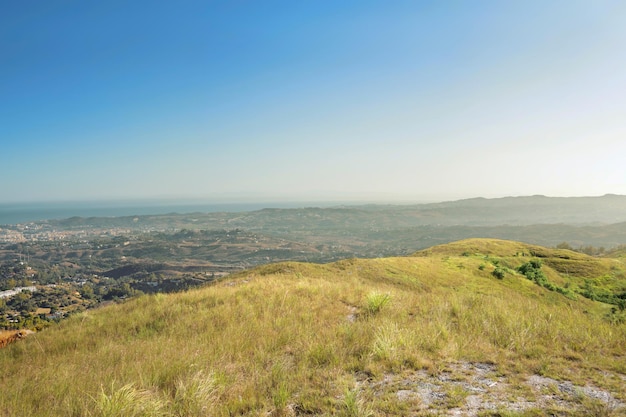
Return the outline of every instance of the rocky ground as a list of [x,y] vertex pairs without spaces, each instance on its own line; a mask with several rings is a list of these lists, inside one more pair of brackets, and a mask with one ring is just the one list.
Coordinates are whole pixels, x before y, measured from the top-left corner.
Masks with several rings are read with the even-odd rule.
[[[493,364],[461,362],[447,365],[443,371],[435,372],[422,370],[402,375],[388,374],[379,380],[372,379],[365,375],[360,375],[359,388],[361,392],[376,396],[385,396],[403,403],[410,410],[412,415],[469,416],[486,416],[509,415],[531,410],[544,410],[550,415],[569,415],[573,410],[584,415],[607,416],[615,416],[626,415],[626,403],[621,399],[619,394],[610,392],[589,384],[582,386],[563,380],[558,380],[534,374],[527,377],[501,375]],[[620,378],[626,381],[626,375],[607,375],[607,378]]]

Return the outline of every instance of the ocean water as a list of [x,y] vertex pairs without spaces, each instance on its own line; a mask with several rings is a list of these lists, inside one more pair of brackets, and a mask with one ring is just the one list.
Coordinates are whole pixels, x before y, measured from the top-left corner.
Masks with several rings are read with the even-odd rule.
[[181,214],[199,212],[239,212],[259,210],[265,208],[291,208],[317,206],[329,206],[333,203],[276,202],[268,203],[202,203],[144,202],[125,203],[121,202],[92,202],[58,203],[24,203],[0,204],[0,225],[9,225],[54,219],[64,219],[76,216],[81,217],[111,217],[176,213]]

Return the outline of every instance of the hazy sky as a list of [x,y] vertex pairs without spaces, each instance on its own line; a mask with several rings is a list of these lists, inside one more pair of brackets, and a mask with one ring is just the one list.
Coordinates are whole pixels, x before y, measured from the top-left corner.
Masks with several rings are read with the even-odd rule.
[[623,0],[511,1],[116,1],[0,1],[0,202],[159,197],[202,197],[218,199],[350,200],[377,199],[431,200],[540,194],[556,196],[626,194],[626,4]]

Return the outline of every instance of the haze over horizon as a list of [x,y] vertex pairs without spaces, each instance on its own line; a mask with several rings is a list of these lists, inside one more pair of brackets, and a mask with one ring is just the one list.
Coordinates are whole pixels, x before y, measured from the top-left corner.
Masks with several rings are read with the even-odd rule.
[[626,193],[626,27],[626,3],[618,1],[482,2],[476,3],[407,1],[285,2],[201,2],[47,2],[6,2],[0,20],[0,204],[14,202],[151,199],[300,200],[444,201],[465,198],[531,195],[564,196],[595,196]]

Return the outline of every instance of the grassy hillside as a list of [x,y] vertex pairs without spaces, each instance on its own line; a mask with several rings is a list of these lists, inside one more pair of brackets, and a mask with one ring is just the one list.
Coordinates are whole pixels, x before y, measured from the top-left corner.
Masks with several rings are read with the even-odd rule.
[[[0,416],[147,416],[320,415],[356,416],[455,415],[505,416],[524,415],[624,415],[626,400],[626,326],[617,307],[580,296],[585,286],[615,294],[624,283],[622,259],[598,259],[567,251],[553,250],[514,242],[475,239],[434,247],[410,257],[343,261],[325,265],[298,263],[273,264],[240,273],[203,288],[177,294],[144,296],[119,304],[85,312],[0,350]],[[517,271],[520,266],[541,259],[540,271],[551,285],[568,291],[551,290]],[[494,276],[496,269],[503,271],[501,277]]]

